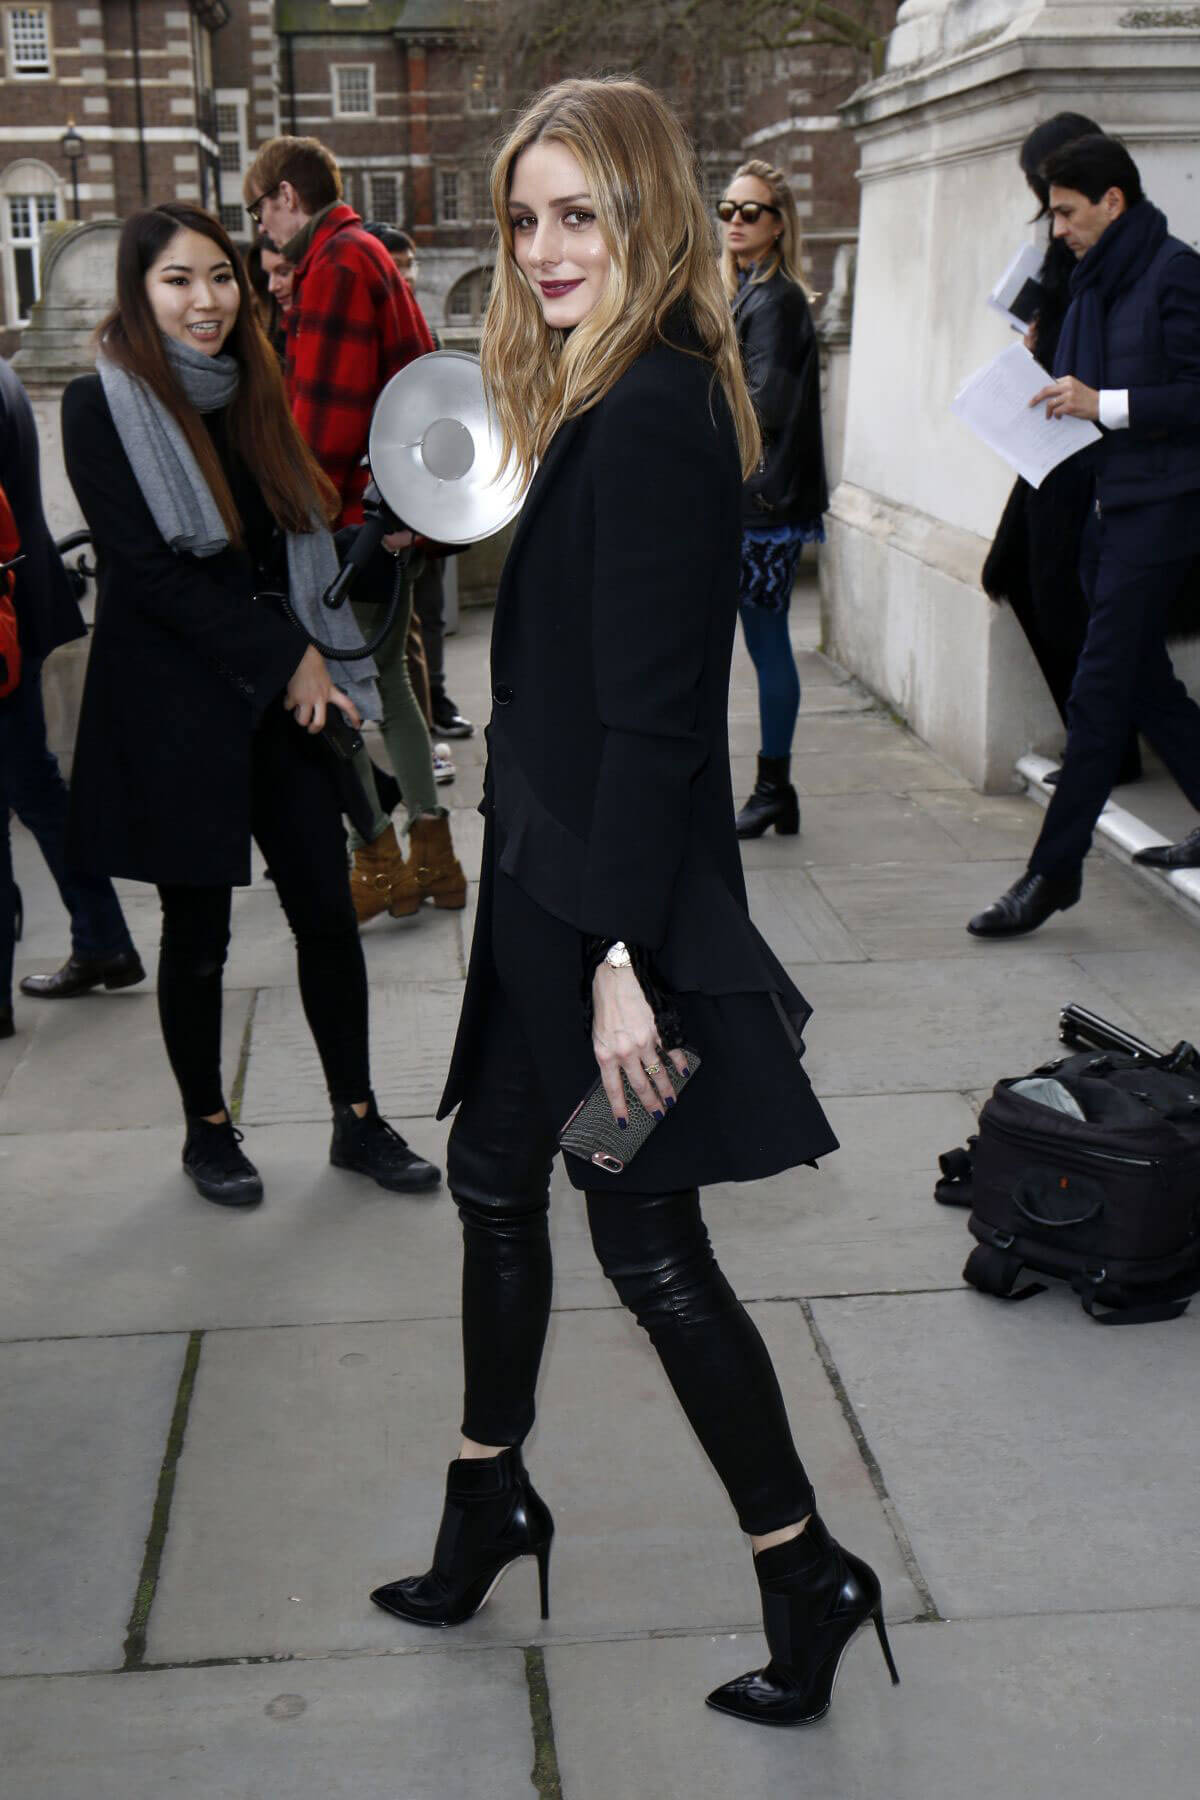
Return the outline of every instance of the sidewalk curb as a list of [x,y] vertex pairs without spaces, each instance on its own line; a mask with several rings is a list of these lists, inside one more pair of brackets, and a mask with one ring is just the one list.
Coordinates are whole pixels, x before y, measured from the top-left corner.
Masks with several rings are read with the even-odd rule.
[[[1149,846],[1167,841],[1162,832],[1149,825],[1129,810],[1110,801],[1100,815],[1096,831],[1104,849],[1129,867],[1135,877],[1154,892],[1171,900],[1195,925],[1200,926],[1200,868],[1159,872],[1132,862],[1132,854]],[[1044,809],[1048,805],[1054,790],[1045,784],[1044,776],[1061,765],[1035,752],[1018,758],[1015,770],[1024,781],[1027,794]]]

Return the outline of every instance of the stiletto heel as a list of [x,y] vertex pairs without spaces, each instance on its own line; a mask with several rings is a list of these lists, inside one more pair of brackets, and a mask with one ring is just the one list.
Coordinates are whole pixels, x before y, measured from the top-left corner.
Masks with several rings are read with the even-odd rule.
[[449,1465],[445,1505],[431,1567],[424,1575],[400,1579],[377,1588],[370,1597],[376,1605],[411,1623],[443,1627],[464,1623],[482,1608],[509,1567],[523,1557],[537,1557],[542,1619],[548,1618],[549,1556],[554,1528],[550,1512],[533,1488],[516,1446],[491,1459],[458,1459]]
[[880,1646],[894,1687],[900,1685],[900,1679],[888,1637],[881,1607],[872,1615]]
[[802,1534],[755,1555],[755,1568],[762,1595],[763,1619],[771,1661],[765,1667],[728,1682],[707,1697],[708,1706],[748,1721],[777,1726],[807,1725],[827,1715],[843,1658],[854,1637],[870,1621],[874,1623],[894,1685],[899,1682],[882,1615],[882,1595],[878,1578],[868,1565],[835,1542],[815,1512]]
[[546,1621],[550,1618],[549,1603],[549,1563],[552,1540],[548,1538],[537,1551],[541,1620]]

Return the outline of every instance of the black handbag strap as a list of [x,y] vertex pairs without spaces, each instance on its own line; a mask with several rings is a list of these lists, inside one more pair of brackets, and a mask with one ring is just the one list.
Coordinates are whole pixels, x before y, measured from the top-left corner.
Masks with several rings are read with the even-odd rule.
[[1044,1284],[1032,1282],[1019,1289],[1014,1287],[1024,1265],[1021,1256],[1010,1249],[1004,1249],[980,1242],[972,1251],[963,1270],[963,1278],[981,1291],[1010,1302],[1022,1301],[1047,1291]]
[[1083,1273],[1072,1277],[1071,1285],[1080,1298],[1082,1309],[1096,1322],[1103,1325],[1126,1325],[1142,1323],[1166,1322],[1180,1317],[1188,1308],[1190,1296],[1180,1299],[1149,1302],[1139,1305],[1116,1308],[1102,1312],[1098,1310],[1098,1289],[1103,1276],[1093,1277]]
[[944,1205],[971,1208],[972,1202],[973,1148],[976,1140],[973,1136],[965,1147],[957,1147],[939,1156],[938,1160],[942,1175],[935,1185],[934,1196],[937,1202]]

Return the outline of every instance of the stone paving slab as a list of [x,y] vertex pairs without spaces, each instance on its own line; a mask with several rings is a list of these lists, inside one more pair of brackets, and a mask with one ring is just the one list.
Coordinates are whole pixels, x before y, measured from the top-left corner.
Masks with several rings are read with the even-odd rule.
[[519,1652],[501,1650],[455,1659],[450,1682],[446,1658],[412,1656],[91,1676],[62,1683],[31,1679],[0,1684],[0,1733],[5,1741],[6,1800],[157,1800],[167,1792],[199,1800],[482,1800],[529,1800],[533,1753],[527,1685]]
[[1191,935],[1181,935],[1169,948],[1120,952],[1104,949],[1079,954],[1078,960],[1089,976],[1100,982],[1105,990],[1144,1022],[1142,1035],[1161,1049],[1170,1049],[1181,1037],[1200,1044],[1200,943]]
[[886,962],[796,965],[790,972],[816,1011],[806,1030],[806,1068],[821,1095],[988,1090],[1000,1076],[1022,1074],[1061,1049],[1057,1040],[1057,1015],[1066,1001],[1075,1001],[1134,1031],[1139,1021],[1072,958],[1012,943],[977,946],[977,957]]
[[[195,1329],[397,1317],[458,1316],[461,1240],[457,1215],[445,1192],[403,1197],[328,1164],[329,1124],[247,1127],[244,1146],[265,1180],[266,1198],[260,1207],[242,1212],[216,1206],[200,1198],[179,1168],[182,1129],[31,1135],[0,1140],[0,1321],[6,1338]],[[413,1145],[443,1167],[448,1123],[392,1119]]]
[[[872,958],[889,960],[910,957],[971,958],[1011,952],[1013,943],[980,943],[966,931],[967,920],[1005,890],[1025,870],[1022,864],[923,863],[917,868],[873,862],[853,867],[811,869],[811,877],[846,930],[854,934]],[[1178,944],[1181,934],[1178,918],[1127,873],[1106,860],[1095,858],[1089,863],[1081,903],[1065,912],[1056,914],[1037,932],[1036,943],[1054,954],[1076,954],[1090,949],[1166,948]]]
[[947,789],[911,790],[906,798],[912,805],[931,818],[970,859],[978,861],[1016,859],[1023,867],[1035,840],[1040,822],[1024,796],[982,795],[971,789]]
[[89,1341],[38,1342],[0,1345],[0,1541],[4,1545],[0,1597],[0,1675],[119,1667],[143,1557],[170,1420],[174,1409],[187,1340],[178,1335]]
[[1185,1426],[1193,1416],[1200,1320],[1191,1317],[1159,1326],[1105,1331],[1087,1318],[1070,1292],[1055,1284],[1053,1291],[1013,1308],[974,1292],[816,1301],[814,1311],[941,1613],[955,1617],[1168,1607],[1200,1603],[1200,1541],[1197,1537],[1195,1433]]
[[[164,1051],[152,982],[115,993],[95,992],[67,1001],[20,1002],[21,1025],[28,1009],[40,1005],[44,1014],[23,1044],[23,1053],[0,1098],[0,1134],[94,1129],[118,1131],[181,1121],[179,1094]],[[225,994],[221,1045],[227,1092],[233,1086],[251,995],[235,991]]]
[[846,928],[805,872],[794,868],[750,870],[746,878],[747,895],[752,918],[778,958],[786,963],[863,961],[866,954],[858,941]]
[[1150,1789],[1157,1800],[1192,1800],[1200,1741],[1193,1678],[1200,1651],[1200,1622],[1194,1612],[1160,1611],[945,1625],[911,1624],[890,1633],[903,1684],[893,1690],[872,1635],[860,1638],[847,1655],[826,1722],[804,1730],[767,1730],[722,1717],[702,1704],[706,1691],[764,1659],[762,1637],[702,1637],[553,1647],[546,1653],[559,1763],[567,1800],[614,1800],[618,1796],[687,1796],[689,1800],[775,1800],[782,1796],[818,1800],[1011,1800],[1018,1794],[1041,1800],[1111,1800]]
[[806,796],[802,808],[801,835],[798,843],[770,832],[759,838],[742,841],[741,850],[744,869],[775,868],[794,878],[799,851],[799,864],[805,868],[862,863],[866,845],[873,859],[881,863],[943,863],[966,854],[939,822],[908,796],[877,792],[832,796]]
[[[897,729],[895,746],[866,751],[807,755],[792,761],[792,780],[803,805],[805,796],[850,794],[881,789],[892,794],[903,794],[910,788],[926,790],[968,788],[968,784],[911,737]],[[735,795],[748,793],[757,776],[756,763],[752,755],[734,755],[731,766]]]
[[[437,1112],[461,1007],[463,981],[373,980],[370,989],[370,1015],[372,1078],[380,1107],[386,1114],[414,1117]],[[328,1119],[329,1103],[323,1073],[296,989],[265,989],[258,997],[241,1117],[244,1123],[270,1123]]]
[[[446,1462],[457,1451],[462,1379],[458,1322],[449,1320],[211,1334],[204,1341],[147,1653],[152,1663],[248,1655],[428,1647],[428,1634],[377,1611],[366,1596],[378,1582],[427,1567],[440,1511]],[[754,1620],[756,1606],[748,1548],[645,1339],[622,1311],[558,1313],[553,1320],[529,1465],[557,1520],[549,1626],[538,1623],[534,1564],[513,1569],[487,1609],[454,1640],[463,1647],[648,1631],[737,1627]],[[920,1605],[798,1306],[787,1304],[752,1308],[777,1362],[812,1479],[881,1573],[894,1615],[912,1617]]]
[[[938,1153],[963,1142],[975,1126],[976,1112],[956,1093],[836,1099],[826,1108],[842,1147],[815,1171],[800,1169],[754,1183],[713,1186],[703,1192],[704,1215],[722,1267],[738,1294],[747,1299],[918,1288],[958,1286],[968,1247],[961,1214],[953,1214],[957,1229],[932,1199]],[[557,1304],[612,1304],[611,1290],[595,1264],[581,1199],[557,1172],[552,1197]]]

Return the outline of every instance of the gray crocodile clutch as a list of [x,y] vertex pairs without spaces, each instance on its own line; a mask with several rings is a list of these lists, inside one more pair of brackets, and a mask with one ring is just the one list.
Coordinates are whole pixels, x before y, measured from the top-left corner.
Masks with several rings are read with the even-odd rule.
[[[602,1081],[598,1078],[562,1129],[559,1138],[560,1148],[609,1173],[621,1174],[660,1122],[643,1107],[622,1071],[622,1078],[628,1110],[628,1126],[623,1130],[616,1124]],[[683,1047],[689,1074],[684,1078],[667,1056],[662,1059],[676,1094],[682,1090],[700,1066],[701,1059],[693,1050]]]

